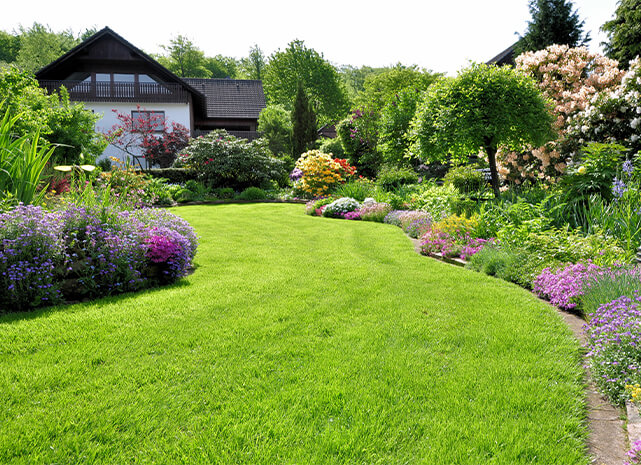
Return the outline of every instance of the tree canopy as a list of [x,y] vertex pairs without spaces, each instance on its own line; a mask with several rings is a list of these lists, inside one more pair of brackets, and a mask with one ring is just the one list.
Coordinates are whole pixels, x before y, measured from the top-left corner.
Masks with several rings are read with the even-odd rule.
[[317,52],[313,49],[306,47],[302,40],[293,40],[285,50],[279,50],[271,56],[264,73],[263,82],[269,104],[279,104],[287,109],[292,110],[296,96],[298,83],[301,83],[313,106],[321,124],[333,122],[342,117],[347,113],[349,105],[345,88],[341,83],[336,69]]
[[601,28],[608,36],[608,42],[604,43],[605,47],[606,55],[611,58],[619,61],[621,67],[627,69],[630,61],[641,54],[641,0],[620,0],[615,13],[615,18],[605,23]]
[[546,101],[532,79],[511,68],[475,64],[460,72],[456,78],[441,80],[429,87],[412,123],[413,153],[423,160],[438,161],[443,160],[450,154],[461,161],[483,150],[487,153],[492,177],[492,185],[495,195],[499,197],[499,181],[496,163],[496,152],[501,145],[514,149],[523,149],[529,145],[540,146],[554,137],[551,124],[553,119]]
[[240,64],[240,68],[244,77],[248,79],[261,80],[267,63],[264,54],[258,45],[253,45],[250,49],[248,57],[241,59]]
[[185,36],[179,35],[170,40],[169,45],[161,45],[167,54],[167,56],[160,56],[156,57],[161,64],[180,77],[205,78],[211,77],[211,72],[207,67],[204,52],[198,48]]
[[515,51],[515,56],[523,52],[540,50],[555,44],[576,47],[587,44],[590,40],[590,33],[584,33],[584,21],[580,20],[577,11],[573,9],[573,3],[569,0],[530,0],[529,7],[532,18],[524,35],[520,38]]

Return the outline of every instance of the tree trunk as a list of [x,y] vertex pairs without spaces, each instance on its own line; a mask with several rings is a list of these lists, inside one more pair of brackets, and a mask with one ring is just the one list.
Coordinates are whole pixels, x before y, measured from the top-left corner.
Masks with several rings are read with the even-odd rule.
[[499,186],[500,186],[498,173],[496,165],[496,155],[497,149],[490,141],[486,141],[485,146],[486,154],[487,152],[491,176],[491,185],[496,199],[500,197],[500,193]]

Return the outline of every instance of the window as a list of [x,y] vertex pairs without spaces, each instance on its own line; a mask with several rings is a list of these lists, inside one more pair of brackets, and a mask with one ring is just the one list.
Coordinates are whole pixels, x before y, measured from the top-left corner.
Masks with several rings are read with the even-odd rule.
[[165,111],[148,111],[144,110],[142,111],[132,111],[131,113],[133,120],[137,125],[139,121],[141,125],[142,124],[148,123],[153,126],[155,130],[160,132],[164,129],[165,121]]
[[114,73],[114,82],[123,82],[134,83],[135,79],[135,75],[133,74],[126,74]]

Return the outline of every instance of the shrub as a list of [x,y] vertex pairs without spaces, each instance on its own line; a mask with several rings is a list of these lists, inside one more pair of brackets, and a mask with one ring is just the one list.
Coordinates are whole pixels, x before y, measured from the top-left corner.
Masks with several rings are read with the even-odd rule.
[[415,171],[408,167],[401,167],[386,165],[380,169],[376,182],[381,188],[388,190],[392,190],[406,184],[413,184],[418,182],[418,176]]
[[400,210],[391,210],[385,217],[383,221],[386,224],[390,224],[396,226],[401,227],[401,220],[400,218],[402,214],[406,213],[406,211]]
[[239,189],[255,186],[261,186],[273,180],[278,180],[284,176],[283,162],[271,156],[265,141],[260,139],[249,142],[244,139],[239,139],[222,130],[217,130],[193,140],[177,158],[174,167],[187,168],[196,171],[199,180],[209,187],[228,187]]
[[249,187],[240,193],[237,198],[240,200],[246,200],[250,201],[255,200],[262,200],[267,198],[265,191],[257,187]]
[[325,207],[322,213],[324,217],[340,218],[344,218],[345,214],[358,210],[361,206],[359,202],[352,198],[340,198],[332,202]]
[[494,246],[483,247],[483,248],[475,254],[472,255],[466,265],[466,267],[475,271],[482,272],[491,276],[500,276],[500,273],[507,268],[513,263],[513,255],[508,250]]
[[328,138],[322,139],[318,149],[321,153],[326,153],[338,158],[346,158],[344,147],[342,146],[340,138],[336,137],[334,138]]
[[216,198],[225,200],[226,199],[233,199],[235,196],[235,191],[231,188],[225,187],[227,188],[217,188],[212,191],[213,194]]
[[195,171],[183,168],[153,168],[151,169],[145,170],[145,174],[155,178],[160,178],[165,179],[171,183],[181,184],[185,183],[190,180],[194,180],[197,178],[197,174]]
[[414,207],[430,214],[432,218],[437,220],[449,216],[452,212],[454,203],[460,195],[456,189],[452,186],[438,186],[435,184],[427,184],[419,194],[413,198],[412,203]]
[[488,185],[483,173],[469,166],[458,166],[449,170],[444,179],[446,185],[452,184],[459,192],[466,194],[479,191]]
[[323,153],[317,150],[311,150],[302,154],[296,163],[294,171],[299,170],[296,174],[298,179],[294,185],[296,189],[301,191],[305,195],[316,197],[327,195],[333,189],[355,174],[356,170],[346,160],[334,158],[329,154]]

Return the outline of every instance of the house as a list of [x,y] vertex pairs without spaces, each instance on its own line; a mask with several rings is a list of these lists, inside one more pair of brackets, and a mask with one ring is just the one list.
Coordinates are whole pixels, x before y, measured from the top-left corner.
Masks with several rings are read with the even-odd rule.
[[[215,129],[225,129],[235,136],[250,139],[258,138],[257,128],[259,112],[266,106],[265,98],[261,81],[251,80],[180,78],[109,28],[105,27],[53,62],[38,71],[35,75],[41,86],[52,92],[65,85],[72,100],[82,102],[88,109],[103,115],[96,125],[97,131],[106,132],[118,123],[115,111],[135,116],[141,110],[170,122],[176,122],[186,127],[192,136],[198,136]],[[108,147],[104,155],[123,159],[126,155],[115,147]]]

